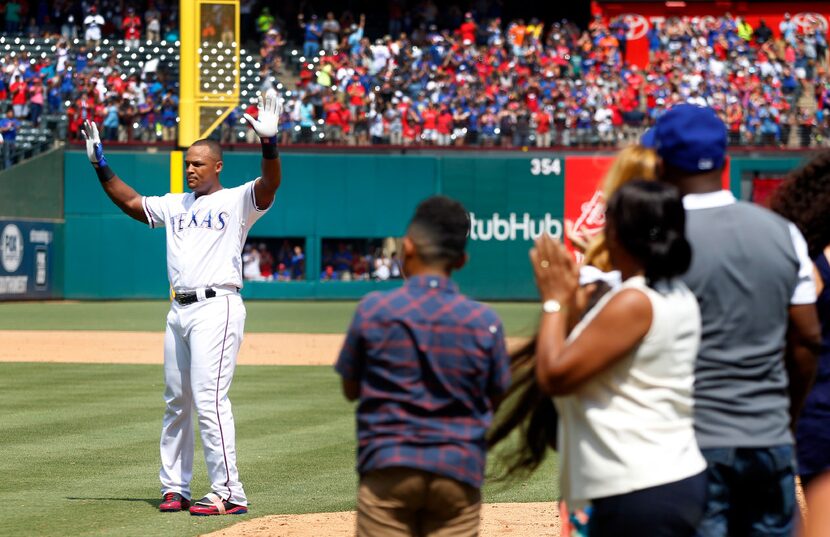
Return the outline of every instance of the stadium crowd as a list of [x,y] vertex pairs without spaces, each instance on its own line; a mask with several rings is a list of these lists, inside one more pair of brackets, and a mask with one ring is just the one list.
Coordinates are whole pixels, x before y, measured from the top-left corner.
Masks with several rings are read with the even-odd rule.
[[625,139],[634,139],[670,106],[682,102],[713,106],[729,126],[731,144],[807,146],[825,142],[830,106],[830,80],[827,75],[827,37],[825,27],[800,32],[787,14],[776,33],[764,23],[753,29],[739,17],[725,16],[713,21],[674,18],[648,32],[650,62],[642,68],[624,62],[628,29],[621,19],[607,24],[597,17],[584,32],[567,21],[546,25],[537,20],[479,20],[469,12],[456,27],[440,30],[425,16],[412,32],[370,40],[364,33],[365,20],[345,13],[338,22],[330,12],[324,20],[299,18],[298,23],[305,33],[303,47],[287,52],[282,28],[265,28],[262,44],[265,88],[285,78],[284,56],[291,58],[298,77],[296,90],[285,89],[287,104],[282,120],[283,143],[302,142],[365,144],[522,146],[579,145],[612,146]]
[[[533,146],[612,146],[635,139],[670,106],[682,102],[712,105],[729,127],[731,145],[806,146],[826,145],[830,131],[827,29],[798,30],[788,15],[778,28],[752,28],[739,17],[726,16],[707,21],[673,18],[649,31],[650,62],[641,68],[624,61],[628,29],[623,21],[595,18],[585,30],[567,21],[545,24],[536,19],[503,21],[452,8],[440,20],[428,1],[415,12],[389,18],[389,35],[371,40],[364,15],[299,16],[292,25],[264,9],[253,19],[260,48],[259,58],[248,58],[246,69],[252,70],[243,97],[246,102],[227,117],[220,132],[223,142],[252,142],[241,114],[256,112],[254,92],[276,86],[287,100],[281,119],[282,144],[300,143],[510,147]],[[157,62],[160,54],[177,52],[177,8],[152,2],[121,3],[27,2],[11,1],[0,10],[8,34],[0,40],[3,64],[0,76],[0,132],[12,148],[20,125],[38,127],[45,115],[60,115],[59,136],[78,140],[80,124],[89,116],[101,125],[106,141],[170,141],[176,139],[178,75]],[[102,52],[108,39],[118,39],[127,53],[147,44],[149,60],[136,59],[139,69],[126,69],[123,57]],[[14,33],[51,38],[42,53],[19,45]]]

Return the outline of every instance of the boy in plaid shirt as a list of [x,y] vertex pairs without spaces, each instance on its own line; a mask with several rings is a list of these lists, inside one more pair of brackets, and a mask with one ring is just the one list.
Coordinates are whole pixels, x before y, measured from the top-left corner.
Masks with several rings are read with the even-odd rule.
[[509,362],[501,321],[490,308],[464,297],[449,277],[452,271],[460,269],[468,259],[465,250],[469,221],[463,205],[443,196],[430,197],[419,205],[403,240],[403,270],[408,279],[404,286],[394,291],[368,294],[359,304],[335,368],[341,376],[346,399],[358,401],[357,418],[359,490],[358,495],[358,536],[478,535],[482,483],[486,457],[485,436],[498,401],[510,383]]

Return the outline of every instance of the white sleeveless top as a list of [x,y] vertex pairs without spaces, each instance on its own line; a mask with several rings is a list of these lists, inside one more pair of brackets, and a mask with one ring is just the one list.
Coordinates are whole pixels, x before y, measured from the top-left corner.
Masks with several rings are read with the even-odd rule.
[[696,443],[693,424],[693,392],[695,362],[701,335],[700,313],[695,297],[681,281],[675,280],[660,283],[656,290],[647,286],[644,277],[630,278],[604,296],[575,328],[567,340],[575,339],[613,296],[625,289],[634,288],[644,292],[652,304],[653,316],[651,327],[640,345],[613,366],[587,382],[570,396],[554,398],[559,417],[558,448],[560,455],[561,493],[571,509],[585,508],[591,500],[625,493],[682,480],[702,472],[707,467]]

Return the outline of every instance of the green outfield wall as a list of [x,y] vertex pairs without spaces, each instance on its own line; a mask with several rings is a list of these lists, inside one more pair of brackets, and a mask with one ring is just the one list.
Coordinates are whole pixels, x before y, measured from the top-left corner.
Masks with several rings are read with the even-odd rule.
[[[253,226],[249,237],[265,239],[299,237],[305,240],[307,280],[295,282],[246,282],[243,295],[257,299],[313,299],[358,298],[370,291],[394,287],[401,282],[318,282],[323,239],[400,237],[418,201],[440,192],[462,201],[470,213],[472,224],[469,245],[470,262],[456,277],[463,291],[480,299],[528,300],[536,297],[527,255],[533,239],[544,231],[561,237],[566,219],[589,231],[602,226],[601,202],[595,188],[610,163],[611,155],[571,155],[537,152],[451,152],[427,154],[282,154],[283,180],[274,207]],[[169,293],[166,271],[164,230],[153,230],[123,215],[104,194],[83,151],[72,150],[64,152],[63,296],[68,299],[165,298]],[[144,195],[164,195],[181,176],[169,153],[107,151],[108,162],[122,177]],[[740,196],[743,183],[756,172],[781,174],[798,165],[805,157],[773,155],[732,156],[723,182]],[[224,186],[237,186],[259,175],[260,157],[257,153],[227,152],[221,177]]]

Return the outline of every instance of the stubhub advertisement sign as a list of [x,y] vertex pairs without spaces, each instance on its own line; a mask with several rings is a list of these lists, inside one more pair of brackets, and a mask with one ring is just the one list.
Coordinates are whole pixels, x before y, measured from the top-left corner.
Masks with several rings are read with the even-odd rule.
[[60,295],[59,286],[54,283],[57,275],[56,264],[59,252],[56,246],[56,238],[59,238],[60,226],[52,222],[9,220],[0,220],[0,300],[55,298]]
[[560,238],[565,233],[563,216],[566,163],[564,154],[530,151],[491,158],[478,158],[465,155],[448,155],[440,160],[441,192],[462,202],[469,213],[471,227],[467,247],[469,255],[469,263],[454,276],[463,292],[481,299],[532,299],[538,296],[527,254],[535,239],[545,232]]

